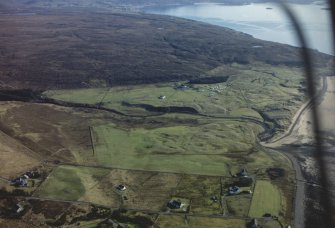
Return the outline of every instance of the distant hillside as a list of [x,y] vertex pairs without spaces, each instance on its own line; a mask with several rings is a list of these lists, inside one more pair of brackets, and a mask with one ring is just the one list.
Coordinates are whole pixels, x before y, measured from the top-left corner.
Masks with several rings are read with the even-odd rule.
[[[74,88],[90,86],[92,84],[104,84],[111,85],[148,83],[199,78],[210,70],[219,66],[235,62],[246,64],[257,61],[273,64],[284,64],[294,66],[301,65],[299,49],[286,45],[263,41],[254,38],[249,35],[220,27],[166,16],[134,14],[88,13],[73,14],[69,13],[48,13],[50,14],[26,16],[22,15],[0,16],[0,79],[2,88]],[[318,53],[318,59],[315,63],[319,65],[326,64],[330,56]]]

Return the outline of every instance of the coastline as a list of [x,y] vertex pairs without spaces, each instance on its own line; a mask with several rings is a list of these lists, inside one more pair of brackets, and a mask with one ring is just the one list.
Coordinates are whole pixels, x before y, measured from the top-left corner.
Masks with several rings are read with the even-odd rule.
[[[309,214],[313,214],[316,209],[308,206],[308,201],[313,202],[319,200],[318,198],[310,198],[312,197],[316,197],[313,188],[320,188],[321,187],[318,183],[318,173],[315,166],[315,162],[313,156],[314,151],[313,140],[313,133],[310,118],[310,109],[312,100],[316,98],[317,105],[320,112],[320,116],[323,116],[322,119],[333,119],[332,116],[335,116],[335,110],[323,107],[324,106],[329,106],[331,101],[333,101],[335,86],[335,77],[328,76],[330,77],[322,77],[323,82],[322,87],[314,98],[308,100],[298,111],[293,118],[290,126],[286,132],[280,137],[271,142],[260,144],[269,149],[277,151],[283,154],[290,159],[296,172],[296,194],[294,203],[295,207],[294,212],[294,221],[295,227],[306,227],[308,223],[313,224],[317,218],[310,217]],[[322,124],[321,126],[323,130],[326,128],[327,124]],[[332,138],[332,135],[326,135],[326,137]],[[300,209],[304,207],[304,211]],[[312,225],[307,227],[313,227]],[[319,189],[315,191],[320,191]]]

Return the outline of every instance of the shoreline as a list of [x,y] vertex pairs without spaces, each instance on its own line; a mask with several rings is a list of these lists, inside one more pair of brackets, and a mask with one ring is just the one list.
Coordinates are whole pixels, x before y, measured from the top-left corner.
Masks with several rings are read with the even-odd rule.
[[[261,143],[261,145],[268,149],[277,151],[289,158],[296,172],[296,190],[294,202],[294,227],[298,228],[301,227],[305,227],[305,223],[309,219],[314,219],[305,215],[314,208],[308,208],[306,204],[308,199],[309,191],[310,190],[306,185],[318,186],[310,180],[307,181],[305,177],[310,175],[314,176],[318,174],[313,173],[309,173],[312,169],[315,173],[315,168],[312,164],[310,167],[302,162],[301,159],[314,159],[308,155],[303,153],[306,151],[313,152],[313,132],[311,131],[310,116],[310,109],[313,100],[316,100],[318,109],[321,109],[323,103],[330,98],[326,96],[335,92],[328,90],[334,90],[334,86],[328,86],[331,84],[331,80],[335,78],[334,76],[329,76],[325,77],[322,77],[323,82],[322,87],[317,93],[315,97],[305,102],[295,115],[289,128],[282,136],[267,143]],[[299,148],[292,146],[293,142],[296,145],[303,145],[307,143],[307,148]],[[328,116],[334,113],[328,112]],[[321,124],[323,129],[325,126]],[[304,207],[304,211],[300,209]],[[321,111],[319,116],[322,116]]]

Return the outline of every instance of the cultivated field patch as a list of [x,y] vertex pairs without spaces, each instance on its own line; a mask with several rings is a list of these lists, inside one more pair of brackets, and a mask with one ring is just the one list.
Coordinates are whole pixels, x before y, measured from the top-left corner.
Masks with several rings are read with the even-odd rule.
[[188,227],[185,222],[185,218],[183,216],[165,215],[160,215],[157,219],[155,223],[158,227],[174,228],[178,227],[179,228],[186,228]]
[[189,199],[191,202],[190,212],[192,213],[205,215],[208,214],[212,215],[213,214],[220,214],[222,210],[221,199],[221,177],[202,176],[188,175],[183,175],[174,193],[175,197],[180,197]]
[[265,214],[270,214],[274,216],[278,216],[282,205],[281,204],[281,197],[282,197],[279,189],[269,181],[258,180],[256,183],[255,190],[253,196],[249,213],[249,216],[254,217],[261,217]]
[[251,124],[240,125],[239,122],[227,121],[193,127],[183,126],[154,128],[154,129],[135,128],[129,129],[120,129],[116,125],[110,124],[100,125],[93,127],[93,137],[95,156],[98,163],[104,166],[119,168],[171,172],[211,175],[227,175],[228,171],[227,164],[232,165],[237,157],[252,152],[257,154],[257,150],[254,149],[255,137]]
[[67,200],[80,201],[91,202],[97,204],[116,207],[120,205],[120,200],[118,194],[111,190],[105,191],[101,189],[101,182],[98,180],[110,174],[110,171],[105,169],[99,169],[82,167],[64,166],[59,166],[52,172],[46,180],[35,193],[34,195],[39,197],[46,198],[62,200]]
[[225,202],[227,204],[228,214],[230,214],[235,216],[244,217],[248,216],[249,208],[250,208],[251,200],[252,196],[243,194],[242,195],[232,196],[226,197]]
[[217,228],[228,227],[241,228],[245,228],[246,224],[246,221],[241,219],[235,219],[217,218],[199,217],[192,216],[188,217],[188,222],[191,228],[197,228],[210,227]]

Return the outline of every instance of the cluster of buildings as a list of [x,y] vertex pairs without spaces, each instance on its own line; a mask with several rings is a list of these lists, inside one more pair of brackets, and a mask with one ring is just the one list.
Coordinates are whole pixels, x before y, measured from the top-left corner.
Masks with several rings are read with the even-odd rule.
[[[253,182],[253,179],[250,177],[249,177],[247,172],[246,169],[243,168],[242,170],[235,175],[234,176],[234,177],[238,177],[239,179],[237,183],[235,185],[228,188],[228,195],[236,195],[242,192],[240,187],[244,187],[251,186]],[[250,191],[247,193],[251,194],[252,192]]]
[[28,185],[28,180],[31,178],[38,178],[40,176],[38,172],[34,171],[29,171],[20,176],[12,180],[11,180],[10,184],[16,187],[27,187]]

